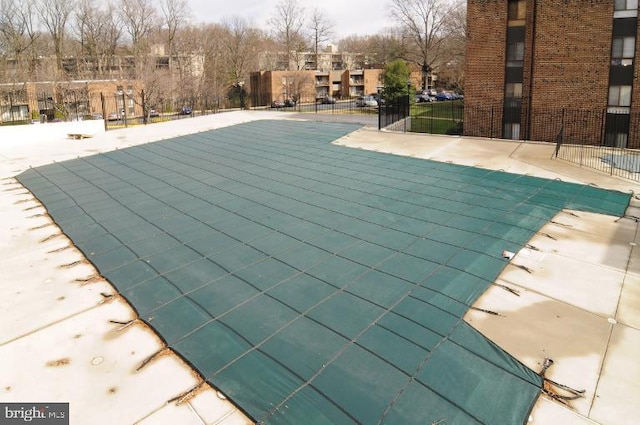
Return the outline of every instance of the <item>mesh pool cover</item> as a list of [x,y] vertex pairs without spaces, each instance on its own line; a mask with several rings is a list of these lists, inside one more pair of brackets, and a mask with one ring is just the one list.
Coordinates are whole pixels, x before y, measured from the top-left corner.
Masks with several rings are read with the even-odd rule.
[[460,318],[505,267],[502,250],[517,251],[563,207],[621,216],[631,195],[576,184],[341,147],[328,143],[357,129],[355,125],[282,121],[259,121],[30,169],[17,177],[46,206],[52,218],[165,341],[254,420],[270,424],[522,424],[540,393],[541,378],[470,327]]

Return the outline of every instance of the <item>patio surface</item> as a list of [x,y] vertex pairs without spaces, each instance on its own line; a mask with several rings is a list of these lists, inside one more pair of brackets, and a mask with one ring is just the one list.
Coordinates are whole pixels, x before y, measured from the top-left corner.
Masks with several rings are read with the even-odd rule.
[[[614,424],[619,403],[631,414],[638,387],[625,389],[625,403],[619,402],[621,374],[616,367],[637,347],[637,313],[633,301],[638,292],[631,268],[636,221],[611,219],[593,212],[623,215],[626,197],[592,187],[331,146],[331,139],[352,146],[424,156],[464,155],[452,148],[463,139],[399,135],[360,129],[353,125],[271,121],[244,125],[34,169],[20,177],[48,207],[51,215],[93,263],[133,305],[142,320],[137,320],[103,280],[84,262],[61,270],[85,268],[89,283],[79,297],[102,308],[87,307],[87,313],[130,316],[109,324],[140,341],[150,335],[148,352],[162,354],[165,343],[200,371],[195,376],[174,356],[155,356],[149,366],[173,361],[180,394],[206,387],[202,377],[231,397],[250,416],[273,423],[300,422],[314,405],[333,422],[431,420],[458,417],[460,423],[511,423],[525,420],[540,381],[536,374],[544,357],[555,358],[547,376],[574,388],[585,382],[588,395],[572,403],[574,411],[542,399],[532,413],[534,421],[552,412]],[[554,168],[567,171],[563,177],[629,192],[633,185],[542,157],[534,144],[468,140],[465,160],[489,168],[501,159],[501,168],[518,167],[552,178]],[[529,332],[504,332],[515,325],[540,331],[541,314],[554,309],[585,315],[592,321],[592,335],[571,345],[590,347],[567,356],[547,338],[526,338]],[[443,369],[466,371],[528,385],[529,390],[504,389],[506,397],[516,397],[521,408],[486,409],[491,392],[462,393],[450,383],[468,375],[440,377]],[[201,390],[192,392],[188,412],[170,403],[136,419],[150,421],[168,414],[208,418],[194,407],[205,392],[220,401],[223,395]],[[16,335],[3,344],[5,352],[18,356],[27,345],[42,342],[44,329],[29,331],[13,326]],[[408,327],[388,318],[408,318],[445,340],[430,346],[406,334]],[[202,341],[211,341],[233,337],[233,357],[223,351],[214,359],[201,353]],[[415,302],[451,318],[450,327],[440,328],[430,315],[422,323],[409,311]],[[467,325],[467,321],[519,359],[504,354],[497,359],[479,347],[492,347]],[[150,374],[147,406],[169,396],[170,389],[152,382],[159,373]],[[330,341],[322,357],[290,356],[297,349],[311,348],[315,340]],[[55,182],[83,211],[53,196],[46,182]],[[448,365],[462,347],[467,356],[484,358],[481,369],[471,361]],[[209,314],[174,320],[193,301]],[[24,304],[36,312],[52,302],[35,296],[35,291]],[[153,274],[120,273],[143,259]],[[112,399],[138,384],[123,382],[107,389]],[[401,352],[416,354],[409,362],[384,347],[410,344]],[[12,229],[18,237],[46,232],[47,227],[33,226],[29,233],[18,226]],[[580,374],[565,357],[588,357]],[[563,270],[565,274],[541,280],[537,270]],[[285,265],[289,271],[266,286],[265,272],[280,273]],[[94,222],[111,231],[91,234],[86,215]],[[4,394],[20,399],[17,389],[29,383],[19,381]],[[69,328],[85,311],[57,321]],[[425,401],[434,403],[427,416],[418,417]],[[26,160],[14,155],[10,175]],[[143,322],[155,327],[163,341],[155,340]],[[433,258],[444,246],[452,251],[447,258]],[[556,278],[581,287],[557,288]],[[502,250],[518,252],[511,262],[502,257]],[[61,371],[75,364],[72,360],[55,363]],[[48,396],[50,401],[73,399],[58,388],[61,398]],[[264,361],[281,375],[265,375]],[[574,279],[573,268],[584,270],[585,279]],[[218,415],[234,413],[234,406],[224,405]],[[105,355],[91,358],[92,366],[102,365]],[[92,198],[100,184],[107,198]],[[144,220],[130,228],[131,213]],[[474,310],[464,314],[471,305],[500,315]],[[139,209],[119,199],[137,200]],[[308,288],[301,299],[295,292],[300,287]],[[387,385],[375,382],[375,369]],[[237,121],[255,119],[242,112]],[[195,271],[195,263],[205,260],[206,266]],[[162,248],[168,234],[175,242]],[[521,296],[503,290],[512,285]],[[309,294],[317,294],[317,302],[309,304]],[[122,182],[134,183],[135,195]],[[190,240],[177,240],[190,229]],[[65,252],[51,248],[48,257]],[[179,287],[190,282],[201,283],[191,288]],[[262,317],[273,317],[266,329]],[[553,323],[554,329],[576,330]],[[26,203],[33,202],[16,187]],[[58,303],[68,299],[56,292]],[[50,362],[35,358],[51,370]],[[9,257],[20,259],[20,249]],[[17,273],[15,281],[29,279]],[[320,331],[319,337],[300,343]],[[214,246],[223,250],[202,252]]]

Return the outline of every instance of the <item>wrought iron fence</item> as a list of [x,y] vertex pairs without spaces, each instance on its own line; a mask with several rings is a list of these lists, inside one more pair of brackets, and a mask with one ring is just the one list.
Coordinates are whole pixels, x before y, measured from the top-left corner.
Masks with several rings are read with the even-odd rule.
[[75,91],[64,91],[56,93],[41,92],[28,94],[26,90],[0,93],[0,125],[24,124],[36,121],[76,120],[99,119],[104,120],[106,130],[211,114],[227,109],[241,108],[328,114],[365,114],[378,119],[378,128],[391,128],[401,131],[549,142],[556,144],[555,157],[610,174],[640,181],[640,117],[640,112],[615,113],[605,110],[510,107],[499,106],[465,105],[462,100],[416,103],[411,99],[400,97],[393,101],[371,96],[342,99],[326,98],[307,101],[273,102],[265,104],[266,100],[241,90],[234,96],[222,99],[204,97],[183,102],[182,106],[177,106],[175,101],[159,100],[150,105],[147,101],[143,90],[112,94],[107,96]]
[[463,102],[458,100],[447,100],[445,101],[419,102],[411,105],[410,118],[410,125],[407,130],[413,132],[437,134],[462,135],[463,126],[464,110]]
[[531,108],[523,107],[513,108],[474,106],[466,105],[464,109],[464,126],[462,134],[469,136],[523,140],[555,143],[556,147],[554,157],[609,174],[640,181],[640,112],[634,112],[599,109],[543,108]]
[[23,88],[14,90],[0,92],[0,125],[14,125],[29,124],[37,121],[42,122],[93,120],[105,120],[105,130],[118,128],[217,113],[224,108],[237,108],[241,106],[237,99],[221,99],[209,97],[202,97],[179,103],[163,99],[148,103],[144,91],[126,90],[108,94],[100,93],[90,93],[85,90],[71,90],[59,89],[55,92],[29,92]]
[[282,99],[270,100],[272,96],[247,95],[247,99],[244,99],[244,107],[254,109],[267,109],[275,111],[305,113],[326,114],[361,114],[374,116],[378,116],[378,102],[376,98],[372,96],[346,97],[336,98],[329,96],[316,99]]
[[116,95],[100,95],[100,112],[96,114],[96,118],[105,120],[105,129],[107,130],[133,126],[150,124],[218,113],[226,104],[217,99],[204,97],[187,102],[183,102],[182,106],[175,106],[176,102],[165,100],[159,100],[153,103],[147,102],[144,91],[137,93],[124,93]]
[[381,99],[379,107],[378,129],[389,128],[401,131],[411,131],[412,120],[409,118],[410,114],[410,103],[408,98],[403,96],[393,99]]

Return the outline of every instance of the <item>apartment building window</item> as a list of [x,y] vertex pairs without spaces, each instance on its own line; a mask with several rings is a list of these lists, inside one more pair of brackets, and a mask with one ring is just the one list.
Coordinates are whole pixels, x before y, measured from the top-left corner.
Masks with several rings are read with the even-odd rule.
[[608,103],[609,107],[609,112],[616,113],[628,113],[631,102],[631,97],[632,85],[621,85],[619,86],[610,86],[609,91]]
[[637,10],[638,6],[638,0],[615,0],[614,5],[615,10]]
[[630,117],[628,114],[612,113],[608,113],[605,128],[605,146],[611,146],[623,148],[627,146],[630,121]]
[[611,64],[615,66],[616,65],[628,66],[633,64],[633,59],[635,55],[635,37],[617,37],[612,40],[612,55]]
[[520,123],[505,123],[504,126],[504,132],[503,137],[506,139],[518,140],[520,137]]
[[635,17],[637,16],[638,0],[614,0],[614,18]]
[[505,97],[512,98],[521,98],[522,96],[522,83],[507,83],[505,89]]
[[513,0],[508,2],[508,26],[525,26],[526,10],[526,0]]
[[521,105],[522,93],[522,83],[506,83],[505,88],[504,101],[505,99],[505,107],[518,107]]
[[507,67],[523,67],[524,53],[524,42],[514,42],[507,44]]

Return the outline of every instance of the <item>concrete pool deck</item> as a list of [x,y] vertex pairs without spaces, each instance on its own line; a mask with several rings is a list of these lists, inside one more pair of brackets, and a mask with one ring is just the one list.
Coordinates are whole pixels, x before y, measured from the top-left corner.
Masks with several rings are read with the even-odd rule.
[[[151,141],[258,119],[284,119],[294,117],[290,114],[242,111],[105,133],[87,122],[81,132],[95,134],[91,139],[67,140],[68,129],[44,126],[30,139],[22,133],[0,135],[0,175],[3,179],[0,216],[4,227],[0,244],[2,339],[0,343],[1,370],[0,401],[61,401],[70,403],[72,422],[91,417],[91,423],[140,423],[248,423],[252,422],[204,383],[177,357],[163,351],[155,334],[137,321],[132,310],[107,282],[95,277],[95,272],[48,218],[44,209],[12,178],[26,168]],[[499,313],[493,316],[479,311],[468,312],[467,321],[534,370],[539,371],[546,356],[556,362],[545,375],[555,381],[586,392],[584,397],[570,402],[571,409],[542,396],[532,414],[532,423],[630,423],[640,415],[640,390],[636,379],[640,374],[636,360],[640,350],[640,299],[636,219],[563,211],[511,260],[526,269],[508,265],[498,282],[517,291],[519,297],[497,285],[486,292],[475,306]],[[546,144],[392,133],[363,128],[335,142],[346,146],[564,180],[637,193],[638,184],[551,159],[554,147]],[[639,217],[635,198],[627,215]]]

